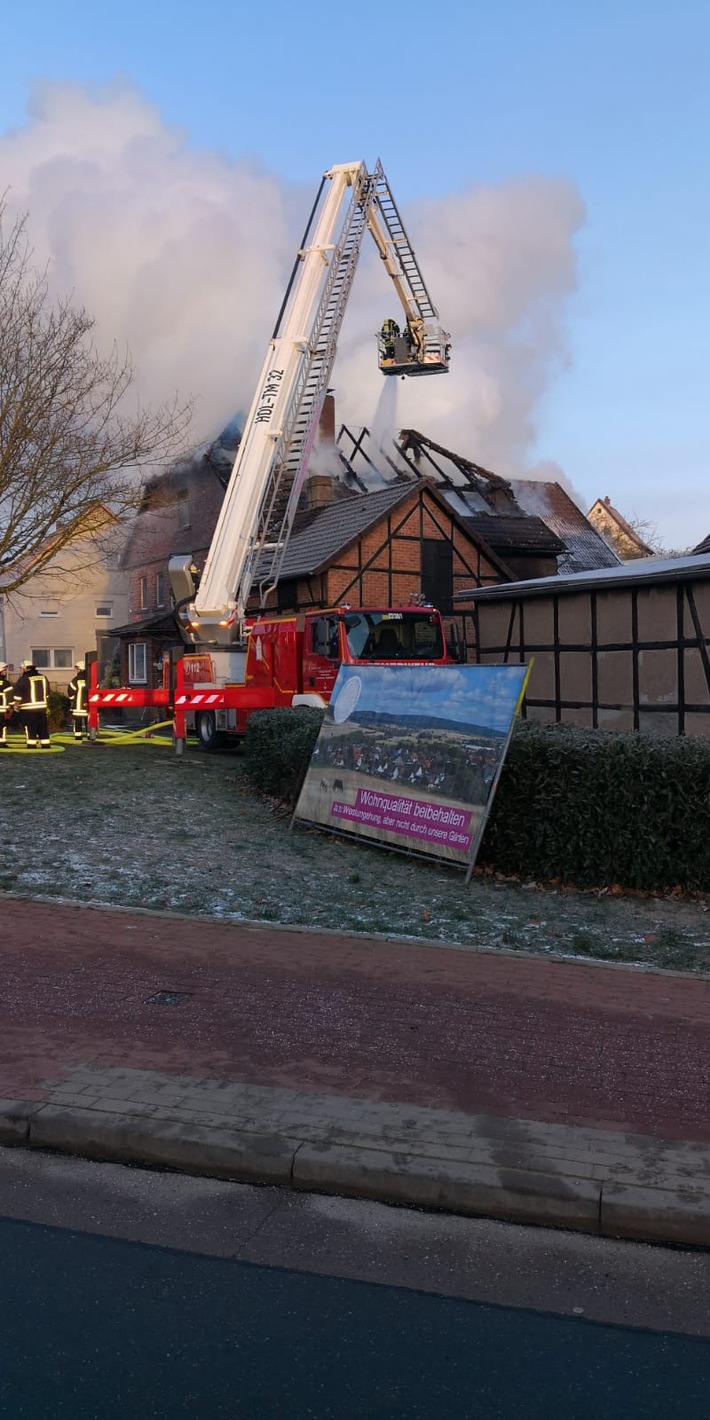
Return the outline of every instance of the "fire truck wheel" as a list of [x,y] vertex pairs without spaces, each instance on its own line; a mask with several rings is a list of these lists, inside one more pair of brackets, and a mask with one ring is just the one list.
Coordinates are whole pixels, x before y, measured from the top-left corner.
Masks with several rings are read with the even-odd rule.
[[217,731],[215,714],[211,711],[198,712],[196,719],[196,727],[198,740],[201,748],[208,752],[213,752],[219,748],[223,742],[223,736]]

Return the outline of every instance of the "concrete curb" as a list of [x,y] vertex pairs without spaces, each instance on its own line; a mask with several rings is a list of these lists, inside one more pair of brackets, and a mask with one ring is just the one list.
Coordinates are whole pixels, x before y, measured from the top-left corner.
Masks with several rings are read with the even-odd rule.
[[599,1186],[587,1179],[572,1179],[515,1168],[500,1169],[448,1159],[414,1158],[384,1150],[326,1145],[304,1145],[295,1156],[293,1186],[318,1192],[335,1193],[462,1214],[488,1216],[515,1222],[560,1227],[592,1233],[599,1231]]
[[[23,1101],[0,1101],[0,1145],[56,1151],[89,1159],[150,1166],[244,1183],[257,1183],[518,1222],[567,1229],[614,1238],[710,1247],[710,1148],[678,1144],[678,1150],[698,1149],[700,1168],[696,1177],[680,1176],[676,1186],[650,1186],[640,1175],[622,1183],[610,1175],[595,1177],[601,1170],[592,1158],[585,1169],[526,1167],[523,1149],[519,1164],[482,1162],[459,1157],[461,1151],[433,1144],[426,1155],[371,1140],[338,1143],[309,1129],[265,1132],[103,1110]],[[527,1128],[543,1128],[520,1121],[498,1121],[498,1142]],[[661,1141],[657,1142],[667,1157],[670,1146]],[[593,1131],[578,1131],[587,1138]]]
[[710,980],[710,972],[676,969],[642,961],[615,961],[549,949],[542,951],[498,945],[490,946],[416,935],[403,935],[393,932],[359,932],[353,928],[331,928],[298,923],[281,923],[265,919],[230,916],[218,917],[204,913],[189,913],[173,910],[103,902],[93,899],[79,899],[0,889],[0,901],[13,901],[160,920],[184,922],[210,927],[252,930],[340,939],[350,939],[360,944],[390,944],[520,960],[552,962],[624,974],[654,975],[700,981]]

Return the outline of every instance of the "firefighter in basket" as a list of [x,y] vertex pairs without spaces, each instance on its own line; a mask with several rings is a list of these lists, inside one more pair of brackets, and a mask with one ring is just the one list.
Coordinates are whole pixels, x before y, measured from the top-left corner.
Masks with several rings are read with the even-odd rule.
[[0,748],[7,747],[8,742],[7,738],[8,726],[13,713],[14,703],[14,695],[12,683],[8,677],[8,665],[0,660]]
[[32,660],[24,660],[21,664],[22,673],[15,684],[13,692],[14,705],[24,729],[27,748],[36,748],[47,749],[51,748],[48,724],[48,699],[50,688],[48,680],[35,666]]
[[83,663],[78,661],[75,665],[75,673],[67,688],[70,704],[74,740],[80,742],[84,739],[88,739],[88,713],[87,680],[86,671]]
[[383,358],[390,360],[394,359],[395,351],[395,341],[400,335],[400,329],[395,320],[389,318],[384,321],[381,330],[381,337],[383,352]]

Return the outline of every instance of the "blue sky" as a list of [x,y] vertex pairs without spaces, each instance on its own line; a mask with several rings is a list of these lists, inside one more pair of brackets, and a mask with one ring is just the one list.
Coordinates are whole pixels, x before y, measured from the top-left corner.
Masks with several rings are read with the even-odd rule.
[[[455,197],[482,187],[494,192],[531,179],[551,181],[550,203],[568,202],[558,228],[545,227],[548,253],[564,225],[577,269],[573,280],[566,267],[558,283],[541,275],[528,336],[530,342],[550,341],[544,357],[525,364],[524,301],[496,335],[500,346],[485,368],[489,389],[480,409],[503,403],[479,444],[458,449],[476,460],[507,458],[505,419],[511,420],[510,458],[559,467],[584,506],[607,493],[626,517],[649,521],[666,547],[685,548],[710,532],[707,468],[710,455],[707,232],[710,227],[710,199],[706,174],[709,132],[710,6],[689,0],[660,4],[655,0],[581,0],[577,3],[457,0],[406,9],[363,0],[356,6],[325,7],[310,0],[253,5],[122,0],[102,3],[29,1],[4,12],[0,70],[0,134],[21,133],[30,122],[37,84],[80,85],[95,93],[108,84],[128,85],[156,109],[164,126],[181,129],[187,150],[274,176],[289,191],[284,210],[305,210],[321,171],[333,162],[382,157],[399,204],[423,236],[434,272],[450,266],[458,240]],[[518,239],[523,267],[528,258],[525,208],[520,208]],[[477,341],[466,331],[468,353],[492,342],[488,331]],[[509,365],[497,386],[502,351]],[[437,209],[444,219],[436,252]],[[511,250],[500,280],[515,266]],[[450,316],[434,289],[445,324]],[[555,311],[547,329],[544,303]]]

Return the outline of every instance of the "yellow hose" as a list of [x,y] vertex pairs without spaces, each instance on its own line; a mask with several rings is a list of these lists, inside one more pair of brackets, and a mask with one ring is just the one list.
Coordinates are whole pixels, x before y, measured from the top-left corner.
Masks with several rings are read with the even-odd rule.
[[[173,742],[172,735],[168,737],[155,734],[158,730],[172,729],[172,719],[133,730],[126,730],[107,728],[99,728],[95,735],[96,742],[108,745],[115,745],[149,743],[154,743],[157,747],[172,746]],[[68,745],[78,743],[70,732],[65,732],[52,737]]]
[[56,737],[52,737],[51,743],[48,750],[46,747],[43,749],[30,748],[22,741],[15,741],[8,739],[5,750],[0,752],[0,763],[3,754],[26,754],[38,757],[43,754],[64,752],[64,745],[60,743],[55,743]]

